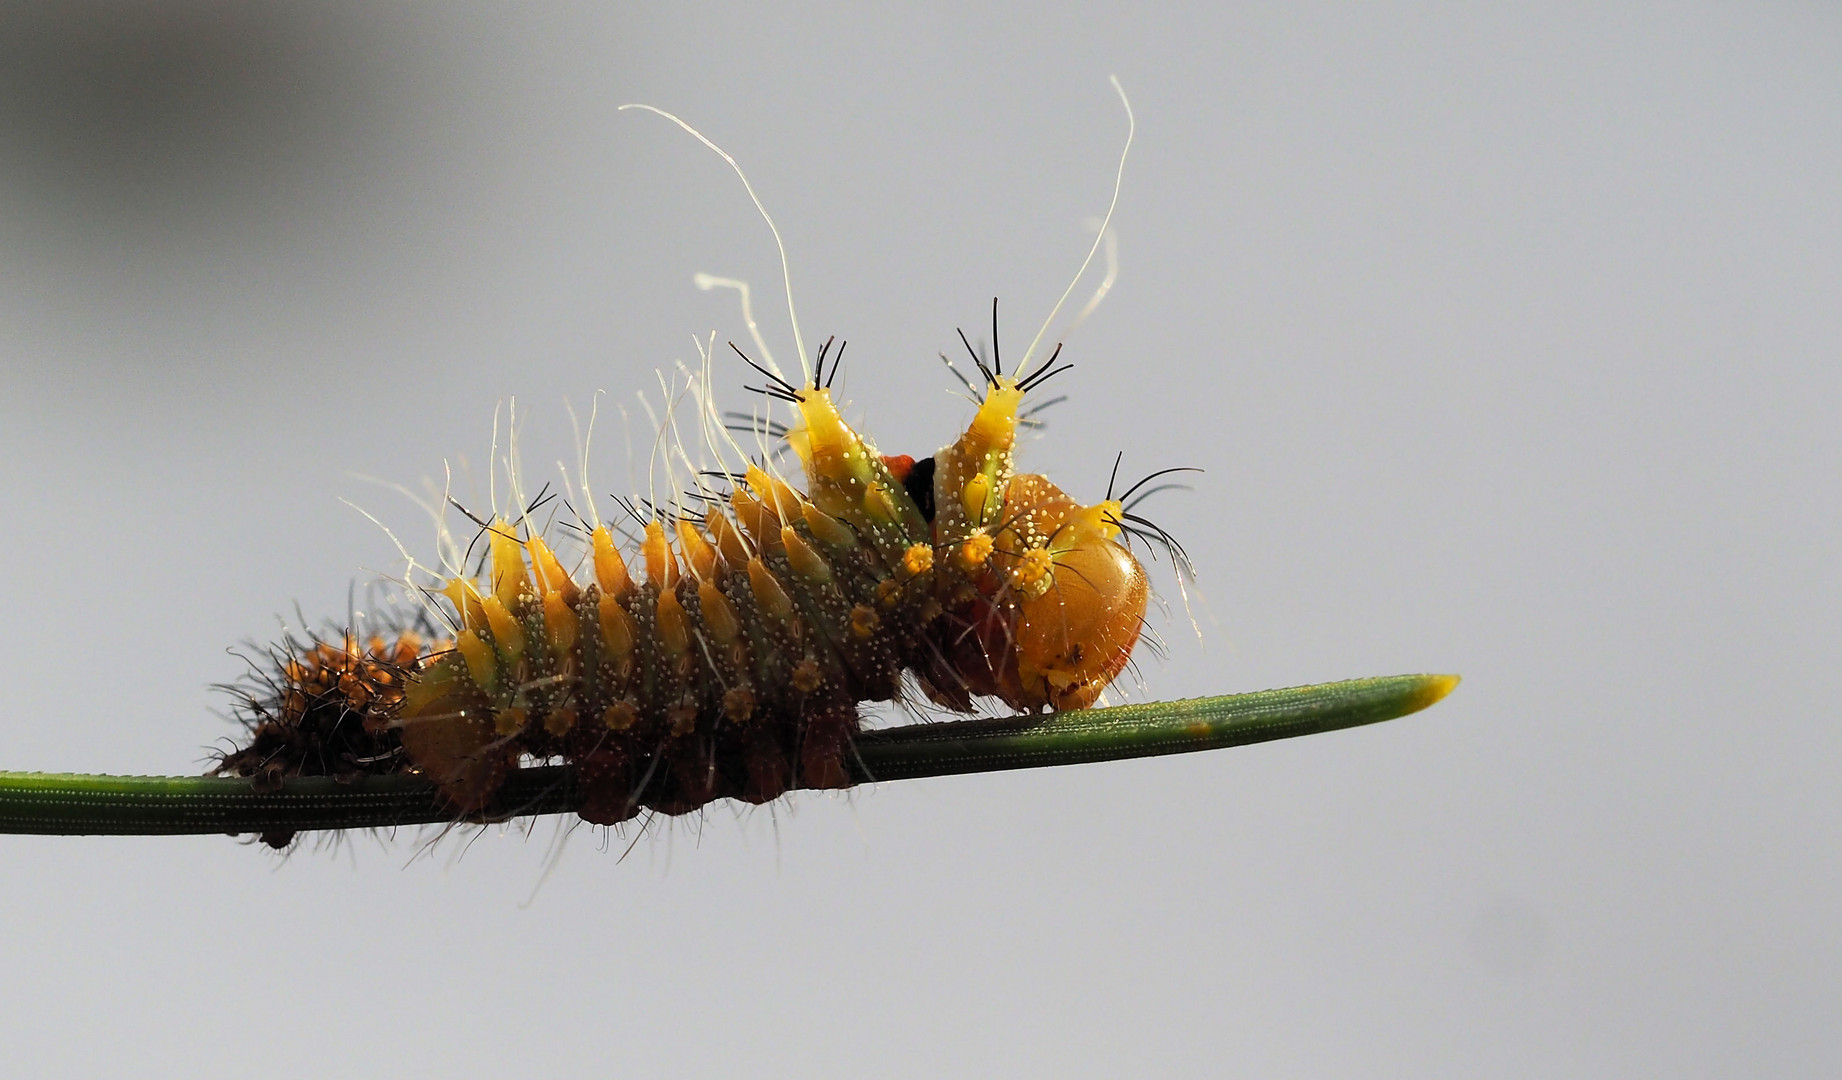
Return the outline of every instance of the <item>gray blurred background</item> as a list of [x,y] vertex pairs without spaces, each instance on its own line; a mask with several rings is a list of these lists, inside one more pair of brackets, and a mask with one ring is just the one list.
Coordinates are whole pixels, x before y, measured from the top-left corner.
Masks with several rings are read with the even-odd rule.
[[[772,241],[723,163],[657,118],[613,111],[629,99],[674,108],[738,156],[785,232],[807,337],[847,336],[850,413],[890,452],[931,453],[968,415],[935,359],[1001,295],[1019,350],[1075,270],[1106,202],[1125,123],[1105,76],[1119,74],[1141,119],[1119,215],[1120,284],[1068,345],[1067,402],[1023,459],[1092,499],[1120,448],[1128,471],[1201,464],[1207,476],[1146,508],[1186,543],[1201,572],[1200,642],[1176,602],[1137,696],[1170,698],[1405,671],[1461,671],[1466,683],[1434,711],[1374,728],[1218,754],[890,786],[680,824],[632,847],[579,830],[556,859],[553,824],[420,850],[413,835],[277,860],[228,839],[0,839],[0,1040],[16,1073],[570,1075],[1822,1076],[1842,1066],[1838,755],[1838,349],[1842,341],[1842,15],[1829,5],[1275,5],[1236,8],[739,6],[680,10],[174,3],[5,5],[0,29],[0,496],[14,511],[0,583],[6,769],[194,772],[229,726],[209,685],[241,673],[227,646],[346,610],[349,590],[398,558],[349,497],[428,550],[418,510],[362,475],[415,484],[459,456],[484,460],[495,406],[517,395],[534,472],[570,451],[567,403],[625,403],[705,332],[743,339],[732,296],[694,290],[697,270],[750,278],[770,341],[790,355]],[[612,422],[597,461],[604,491],[627,491],[627,454]],[[732,405],[749,405],[737,366],[718,369]]]

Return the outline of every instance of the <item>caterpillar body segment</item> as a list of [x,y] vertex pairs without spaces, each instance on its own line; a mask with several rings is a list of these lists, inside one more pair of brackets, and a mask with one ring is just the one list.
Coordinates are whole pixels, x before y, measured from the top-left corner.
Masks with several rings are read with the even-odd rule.
[[[1117,80],[1128,123],[1110,205],[1082,266],[1009,374],[997,352],[997,300],[993,300],[991,363],[961,335],[982,383],[949,366],[979,404],[971,421],[952,443],[930,457],[886,456],[841,417],[830,392],[844,346],[808,354],[792,298],[792,275],[778,229],[734,158],[680,118],[650,105],[622,105],[664,117],[724,158],[776,239],[800,384],[782,375],[755,325],[745,283],[699,278],[700,287],[736,286],[761,364],[730,346],[765,382],[758,391],[793,408],[795,422],[733,426],[708,404],[709,352],[696,396],[706,448],[720,459],[716,433],[743,429],[782,439],[803,465],[803,493],[772,473],[780,454],[764,451],[760,463],[703,474],[680,443],[670,449],[696,474],[701,513],[663,513],[651,502],[623,504],[644,527],[637,553],[625,552],[599,520],[584,522],[585,549],[576,567],[529,524],[535,506],[482,525],[490,564],[466,577],[458,545],[444,544],[442,579],[426,590],[448,633],[431,646],[362,648],[353,639],[289,651],[266,693],[244,707],[252,744],[225,757],[219,770],[240,775],[417,772],[430,778],[462,817],[517,813],[494,803],[508,775],[535,762],[568,761],[585,796],[580,815],[610,825],[647,810],[682,814],[725,796],[762,804],[795,787],[846,787],[861,703],[899,698],[910,679],[933,703],[962,712],[989,696],[1023,712],[1089,707],[1130,662],[1150,596],[1144,572],[1126,542],[1135,535],[1164,545],[1183,567],[1182,551],[1164,531],[1131,514],[1132,493],[1083,506],[1043,476],[1016,472],[1016,429],[1059,398],[1023,410],[1025,397],[1062,369],[1035,352],[1108,236],[1135,124]],[[1085,318],[1113,282],[1110,244],[1108,274],[1073,325]],[[706,474],[730,479],[726,495],[704,485]]]
[[[744,469],[725,500],[711,499],[704,514],[646,521],[637,555],[624,552],[606,525],[590,530],[577,574],[543,539],[502,518],[486,524],[488,562],[482,580],[452,577],[430,592],[446,601],[454,635],[432,645],[321,645],[287,675],[287,700],[346,681],[363,691],[341,705],[390,750],[353,766],[358,771],[417,771],[429,777],[461,816],[486,812],[511,771],[534,761],[570,761],[587,796],[580,813],[588,821],[612,825],[646,810],[682,814],[724,797],[763,804],[796,787],[847,787],[861,703],[900,698],[906,673],[936,704],[966,712],[984,695],[1025,711],[1087,707],[1124,667],[1136,642],[1149,595],[1144,572],[1120,538],[1118,501],[1080,505],[1043,476],[1014,472],[1015,434],[1026,381],[997,374],[966,431],[931,458],[885,457],[841,417],[827,388],[811,384],[784,393],[799,419],[785,435],[806,474],[803,493],[755,464]],[[223,772],[294,771],[300,755],[262,758],[254,745],[225,759]]]

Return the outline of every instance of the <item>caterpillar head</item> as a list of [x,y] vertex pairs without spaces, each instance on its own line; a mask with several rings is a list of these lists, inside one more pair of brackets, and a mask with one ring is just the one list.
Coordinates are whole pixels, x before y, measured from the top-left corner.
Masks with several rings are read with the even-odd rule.
[[1110,499],[1087,506],[1075,501],[1045,476],[1014,472],[1014,446],[1019,410],[1030,381],[998,375],[988,383],[984,400],[968,428],[953,445],[906,471],[905,486],[931,515],[935,544],[951,556],[940,561],[939,591],[950,617],[944,647],[972,692],[996,695],[1018,709],[1078,709],[1090,706],[1128,663],[1142,628],[1150,590],[1142,565],[1122,541],[1120,502]]
[[1015,660],[1015,682],[1004,686],[1001,696],[1018,708],[1078,709],[1088,707],[1125,667],[1139,637],[1149,599],[1148,579],[1134,554],[1120,542],[1119,504],[1111,499],[1087,507],[1078,503],[1042,475],[1012,475],[1006,489],[1004,525],[994,543],[994,572],[1016,598],[1016,616],[1011,630]]

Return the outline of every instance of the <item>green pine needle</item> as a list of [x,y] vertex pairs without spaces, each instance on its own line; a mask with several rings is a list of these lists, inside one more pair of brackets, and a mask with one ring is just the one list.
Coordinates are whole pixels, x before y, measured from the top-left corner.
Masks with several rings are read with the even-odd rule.
[[[1460,680],[1451,675],[1403,675],[1174,702],[1151,703],[1032,716],[907,725],[864,733],[856,739],[855,781],[870,782],[1072,764],[1208,750],[1338,730],[1392,719],[1426,708],[1444,697]],[[326,777],[293,777],[277,791],[257,791],[249,779],[221,777],[148,777],[0,772],[0,833],[74,835],[270,833],[398,826],[452,821],[431,783],[414,776],[374,776],[347,783]],[[514,770],[484,821],[573,811],[581,798],[568,765]]]

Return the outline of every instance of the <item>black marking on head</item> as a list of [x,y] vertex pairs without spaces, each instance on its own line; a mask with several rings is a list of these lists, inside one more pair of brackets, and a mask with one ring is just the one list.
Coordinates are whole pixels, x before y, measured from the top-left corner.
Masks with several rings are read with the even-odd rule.
[[934,520],[936,511],[934,484],[936,461],[932,456],[914,462],[903,482],[903,486],[921,513],[922,517],[931,524]]

